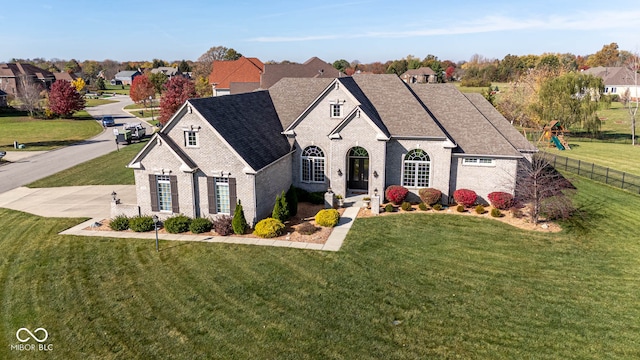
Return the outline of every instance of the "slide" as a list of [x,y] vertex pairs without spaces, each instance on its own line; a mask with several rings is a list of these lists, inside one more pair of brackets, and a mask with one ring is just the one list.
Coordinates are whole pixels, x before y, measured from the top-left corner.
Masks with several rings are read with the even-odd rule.
[[552,136],[551,139],[552,141],[559,150],[565,150],[564,146],[561,143],[557,136]]

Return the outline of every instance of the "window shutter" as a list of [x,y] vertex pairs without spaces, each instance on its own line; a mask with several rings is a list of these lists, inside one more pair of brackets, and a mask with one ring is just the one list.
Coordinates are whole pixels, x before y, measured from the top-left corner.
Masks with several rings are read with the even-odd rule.
[[178,190],[177,181],[177,176],[173,175],[169,177],[171,192],[171,196],[172,212],[174,213],[178,213],[180,212],[179,207]]
[[216,207],[215,183],[213,177],[207,177],[207,193],[209,212],[211,214],[217,214]]
[[156,176],[150,173],[149,178],[150,193],[151,201],[151,207],[152,211],[157,212],[159,211],[158,197]]
[[231,216],[235,213],[235,209],[237,202],[236,180],[235,178],[234,178],[229,178],[229,191],[230,211]]

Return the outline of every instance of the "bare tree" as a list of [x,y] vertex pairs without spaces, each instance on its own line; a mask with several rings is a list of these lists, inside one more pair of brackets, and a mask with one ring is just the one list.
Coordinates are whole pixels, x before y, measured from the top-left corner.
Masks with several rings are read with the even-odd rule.
[[203,77],[207,78],[212,70],[212,65],[214,61],[219,60],[224,60],[228,50],[228,48],[221,46],[212,47],[198,58],[194,69],[194,73],[195,77]]
[[518,167],[520,172],[518,185],[516,189],[516,200],[522,204],[528,204],[531,221],[535,224],[539,223],[540,219],[543,214],[548,219],[568,218],[576,211],[570,199],[566,196],[565,191],[571,189],[575,189],[571,183],[552,167],[547,158],[542,154],[538,153],[533,156],[531,163],[526,166]]
[[34,81],[30,76],[26,75],[19,75],[18,80],[17,99],[21,102],[22,106],[28,111],[31,117],[33,117],[36,110],[40,109],[40,102],[41,98],[40,94],[42,90],[42,86]]
[[[636,117],[640,103],[640,95],[638,85],[638,73],[640,70],[640,55],[636,53],[630,56],[626,65],[628,77],[631,83],[634,90],[632,91],[628,88],[629,93],[627,107],[630,116],[631,124],[632,146],[636,146]],[[627,93],[625,90],[625,96]]]

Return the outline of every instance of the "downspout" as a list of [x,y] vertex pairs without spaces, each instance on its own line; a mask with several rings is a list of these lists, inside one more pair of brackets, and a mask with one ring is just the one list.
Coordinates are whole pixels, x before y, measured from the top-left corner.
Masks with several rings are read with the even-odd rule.
[[198,203],[199,205],[199,199],[196,198],[196,196],[195,179],[197,170],[192,173],[191,181],[192,183],[192,196],[193,202],[192,200],[194,218],[195,217],[196,218],[200,217]]

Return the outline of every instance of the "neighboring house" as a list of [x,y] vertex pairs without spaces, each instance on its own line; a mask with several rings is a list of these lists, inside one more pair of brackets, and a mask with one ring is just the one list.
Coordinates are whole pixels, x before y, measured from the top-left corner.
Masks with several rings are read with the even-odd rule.
[[30,64],[14,63],[4,63],[0,65],[0,89],[9,94],[18,97],[20,90],[21,84],[20,77],[26,77],[38,84],[42,85],[43,89],[49,89],[51,85],[56,79],[53,73]]
[[162,73],[166,75],[168,79],[170,79],[175,76],[186,76],[187,75],[183,75],[177,67],[159,67],[151,70],[151,73],[155,74],[156,73]]
[[421,67],[418,69],[412,69],[405,72],[399,77],[406,83],[412,84],[417,83],[436,83],[437,81],[436,73],[429,67]]
[[362,75],[334,78],[285,78],[266,90],[234,95],[188,100],[127,166],[134,169],[139,213],[165,217],[179,213],[194,217],[206,217],[233,213],[236,202],[241,200],[247,221],[252,225],[270,214],[277,194],[293,185],[309,191],[327,191],[330,187],[336,194],[383,194],[387,186],[397,184],[407,187],[416,201],[419,188],[432,187],[443,191],[443,201],[448,201],[454,190],[465,187],[476,191],[483,202],[493,190],[514,193],[518,169],[536,150],[481,96],[461,94],[454,86],[446,84],[409,86],[395,75]]
[[57,81],[58,80],[64,80],[70,82],[71,82],[77,79],[78,77],[77,75],[73,73],[63,72],[56,72],[58,73],[53,73]]
[[142,74],[138,71],[121,71],[117,73],[116,73],[114,77],[111,81],[112,86],[113,85],[117,85],[121,84],[126,85],[131,85],[134,78]]
[[2,90],[0,90],[0,107],[5,107],[8,105],[7,94],[7,93]]
[[585,73],[593,75],[602,78],[605,86],[604,93],[606,95],[615,95],[624,96],[628,89],[630,98],[633,102],[640,94],[640,75],[637,79],[638,83],[636,83],[633,72],[624,67],[603,67],[599,66],[584,70]]
[[316,57],[312,57],[302,64],[295,64],[291,63],[285,64],[265,64],[263,73],[261,77],[260,84],[260,89],[268,89],[283,78],[335,78],[345,76],[330,64]]
[[218,96],[231,94],[232,84],[242,84],[242,89],[251,89],[243,92],[252,91],[260,87],[260,76],[265,65],[257,58],[252,58],[240,57],[239,59],[231,61],[213,61],[212,70],[209,77],[209,83],[212,87],[214,97]]

